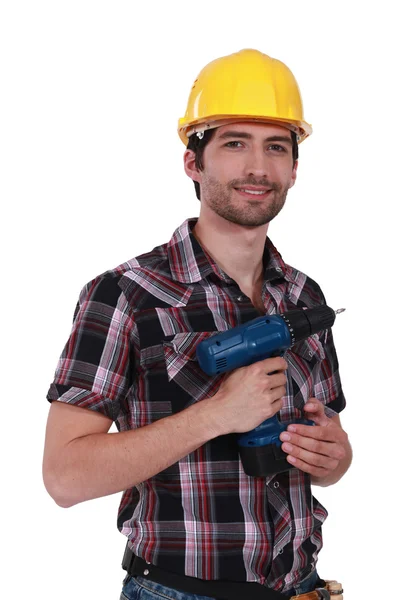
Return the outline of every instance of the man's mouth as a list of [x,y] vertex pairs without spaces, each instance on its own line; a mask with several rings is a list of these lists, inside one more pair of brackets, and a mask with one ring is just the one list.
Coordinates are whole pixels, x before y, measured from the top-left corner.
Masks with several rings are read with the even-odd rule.
[[235,187],[234,189],[240,193],[248,195],[257,196],[259,197],[267,195],[271,190],[271,189],[264,188],[258,187]]

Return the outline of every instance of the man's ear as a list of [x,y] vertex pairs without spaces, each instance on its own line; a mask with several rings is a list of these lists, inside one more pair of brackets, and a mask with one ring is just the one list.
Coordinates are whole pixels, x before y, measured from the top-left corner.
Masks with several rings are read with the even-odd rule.
[[192,180],[200,183],[201,179],[201,173],[195,164],[195,151],[187,149],[184,154],[184,166],[185,172],[189,178],[193,179]]
[[291,188],[295,183],[297,176],[298,160],[296,160],[294,164],[292,169],[291,180],[289,188]]

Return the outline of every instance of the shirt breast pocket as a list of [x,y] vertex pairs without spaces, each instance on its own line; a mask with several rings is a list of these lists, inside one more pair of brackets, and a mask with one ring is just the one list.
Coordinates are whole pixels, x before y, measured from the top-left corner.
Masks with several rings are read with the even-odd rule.
[[196,352],[197,346],[204,340],[214,335],[217,332],[189,332],[175,334],[171,340],[163,342],[164,357],[168,380],[171,385],[177,386],[189,396],[187,406],[197,401],[213,395],[217,392],[222,379],[223,375],[214,376],[210,376],[203,372],[197,359]]
[[196,351],[197,345],[217,332],[212,332],[185,332],[165,337],[160,343],[141,350],[140,357],[140,364],[148,399],[151,406],[170,406],[170,413],[175,413],[202,399],[213,396],[218,390],[222,375],[211,377],[203,372],[197,360]]

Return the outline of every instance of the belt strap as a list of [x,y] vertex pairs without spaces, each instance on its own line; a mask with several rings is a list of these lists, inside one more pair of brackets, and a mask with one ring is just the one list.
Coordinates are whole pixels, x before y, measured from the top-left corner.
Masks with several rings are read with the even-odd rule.
[[[254,582],[239,582],[220,580],[204,580],[175,573],[162,569],[154,565],[148,563],[139,557],[135,556],[127,545],[125,551],[122,566],[131,576],[140,576],[179,591],[206,596],[210,596],[219,600],[242,600],[246,598],[253,600],[288,600],[288,596]],[[296,598],[309,598],[309,600],[318,600],[318,596],[315,592],[316,596],[299,596]]]

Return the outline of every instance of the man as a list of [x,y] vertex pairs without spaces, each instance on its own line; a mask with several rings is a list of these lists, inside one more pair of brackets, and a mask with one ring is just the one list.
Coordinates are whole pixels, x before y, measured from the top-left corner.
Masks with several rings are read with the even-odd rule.
[[[229,329],[263,314],[281,313],[294,308],[310,308],[326,302],[318,284],[285,262],[266,234],[271,220],[281,211],[289,188],[296,182],[298,143],[311,134],[311,128],[303,119],[300,95],[293,75],[285,65],[257,51],[245,50],[206,65],[194,84],[185,117],[179,122],[179,135],[188,147],[184,156],[185,173],[193,180],[201,202],[199,218],[186,221],[176,230],[171,241],[92,280],[81,292],[72,330],[48,394],[50,405],[44,460],[44,482],[56,503],[64,507],[124,490],[117,525],[129,540],[123,566],[128,571],[121,598],[135,599],[145,588],[144,598],[282,598],[307,593],[324,584],[316,572],[317,555],[322,545],[321,526],[327,511],[311,496],[311,484],[328,486],[338,481],[351,464],[351,449],[338,415],[345,405],[331,329],[295,345],[284,357],[270,358],[223,376],[208,377],[199,367],[195,354],[197,343],[216,332]],[[246,476],[238,456],[236,434],[250,430],[277,413],[288,428],[281,436],[289,470],[266,478]],[[288,425],[300,415],[313,419],[315,426]],[[115,420],[119,433],[107,433]]]

